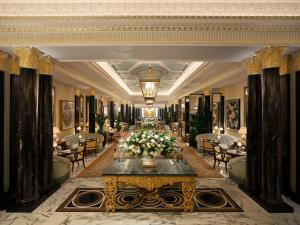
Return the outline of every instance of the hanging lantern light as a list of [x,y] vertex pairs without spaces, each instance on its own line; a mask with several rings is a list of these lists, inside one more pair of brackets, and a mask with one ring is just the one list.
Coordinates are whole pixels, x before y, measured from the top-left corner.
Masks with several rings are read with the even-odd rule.
[[155,77],[152,73],[151,65],[149,65],[147,71],[147,75],[140,75],[139,80],[140,85],[144,99],[148,107],[150,105],[152,106],[156,98],[160,82],[160,77],[158,76]]

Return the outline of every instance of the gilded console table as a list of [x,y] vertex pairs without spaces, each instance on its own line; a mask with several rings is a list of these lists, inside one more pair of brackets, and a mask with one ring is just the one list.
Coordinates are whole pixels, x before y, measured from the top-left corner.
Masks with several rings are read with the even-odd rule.
[[148,198],[159,198],[159,189],[166,186],[177,184],[181,189],[184,196],[183,208],[185,212],[192,212],[194,207],[193,196],[195,192],[195,179],[197,175],[190,165],[181,161],[174,164],[171,160],[165,159],[156,160],[156,168],[147,169],[143,168],[141,160],[137,159],[128,159],[121,162],[118,160],[113,161],[112,164],[101,174],[104,178],[104,191],[106,195],[106,212],[114,212],[118,207],[116,203],[116,196],[118,188],[122,186],[134,186],[139,188],[140,192],[143,192],[141,196]]

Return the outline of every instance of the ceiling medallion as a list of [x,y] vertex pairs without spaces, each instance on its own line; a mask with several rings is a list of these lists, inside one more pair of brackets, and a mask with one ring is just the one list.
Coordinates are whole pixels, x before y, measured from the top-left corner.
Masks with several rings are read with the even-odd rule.
[[139,78],[140,87],[142,91],[142,94],[146,103],[148,107],[152,107],[157,95],[158,90],[160,82],[160,75],[156,74],[152,74],[152,72],[151,65],[149,65],[147,70],[147,74],[140,73]]

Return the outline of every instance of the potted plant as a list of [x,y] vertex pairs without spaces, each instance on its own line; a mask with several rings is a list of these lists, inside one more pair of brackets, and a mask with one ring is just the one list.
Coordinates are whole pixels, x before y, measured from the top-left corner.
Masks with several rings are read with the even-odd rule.
[[106,116],[95,113],[95,120],[99,127],[98,131],[97,132],[102,135],[103,135],[104,139],[103,143],[103,147],[105,146],[107,139],[107,132],[103,129],[105,122],[107,118]]
[[205,114],[203,109],[201,107],[196,113],[191,115],[191,119],[190,124],[191,128],[190,133],[189,145],[192,147],[195,147],[197,144],[195,139],[197,135],[202,133],[206,133],[205,124]]
[[114,125],[117,130],[118,133],[121,129],[120,118],[120,117],[119,115],[115,121]]

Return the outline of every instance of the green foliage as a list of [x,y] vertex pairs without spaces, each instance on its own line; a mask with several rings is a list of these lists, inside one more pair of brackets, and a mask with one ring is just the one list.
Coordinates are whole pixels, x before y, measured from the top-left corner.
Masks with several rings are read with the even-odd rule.
[[106,116],[95,113],[95,120],[99,127],[98,133],[105,135],[104,134],[103,127],[106,119],[108,118]]
[[190,142],[189,140],[190,146],[196,146],[196,141],[195,139],[198,134],[204,133],[206,132],[205,123],[205,113],[203,109],[201,107],[196,113],[191,115],[190,126],[191,130],[190,131]]
[[120,120],[121,122],[120,117],[119,115],[115,121],[115,125],[114,123],[116,129],[118,130],[116,131],[120,131],[121,129],[121,127]]

